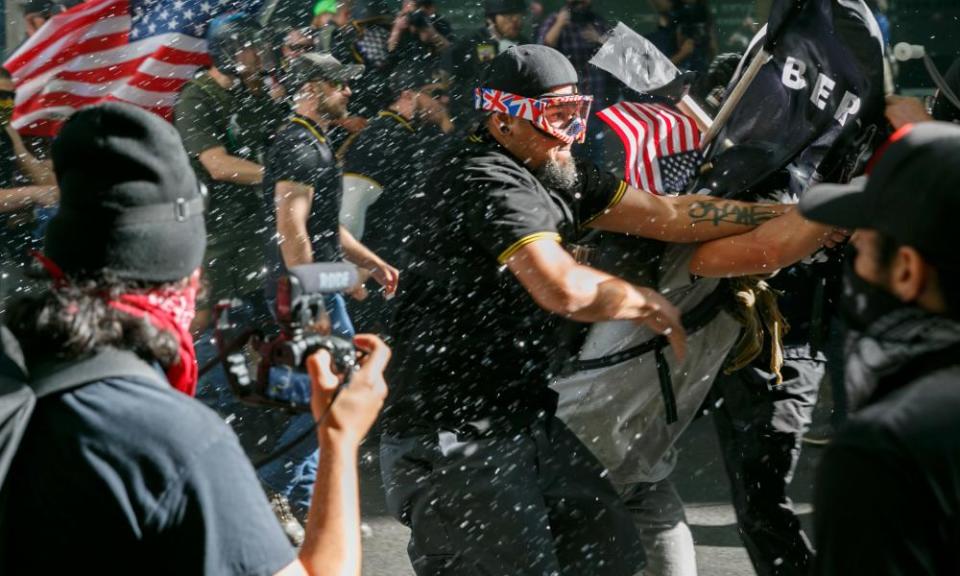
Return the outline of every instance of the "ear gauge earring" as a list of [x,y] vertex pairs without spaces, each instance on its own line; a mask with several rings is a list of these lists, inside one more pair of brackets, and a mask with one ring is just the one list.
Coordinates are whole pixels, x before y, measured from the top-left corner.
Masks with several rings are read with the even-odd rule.
[[510,131],[508,126],[505,124],[500,124],[499,129],[502,134],[506,134]]

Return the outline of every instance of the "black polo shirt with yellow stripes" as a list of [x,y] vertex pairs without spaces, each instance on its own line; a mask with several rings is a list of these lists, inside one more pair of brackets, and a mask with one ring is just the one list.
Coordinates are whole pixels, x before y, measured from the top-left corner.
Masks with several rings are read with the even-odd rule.
[[591,221],[619,202],[627,189],[625,182],[587,162],[578,164],[579,182],[572,190],[547,189],[530,170],[487,135],[471,137],[460,150],[438,161],[414,211],[419,217],[419,232],[410,246],[414,261],[400,281],[406,284],[393,324],[395,354],[390,376],[391,393],[383,416],[387,432],[396,434],[460,428],[471,423],[526,423],[542,412],[553,412],[557,396],[547,387],[559,363],[561,318],[541,309],[504,264],[525,245],[543,239],[568,245],[582,240]]
[[306,224],[306,229],[310,239],[314,262],[331,262],[343,260],[343,255],[339,235],[339,212],[342,199],[342,173],[334,153],[337,142],[314,121],[302,115],[294,114],[276,134],[267,153],[263,186],[263,197],[267,215],[266,250],[267,279],[266,292],[268,298],[273,298],[277,280],[286,270],[280,249],[276,220],[275,189],[277,183],[283,181],[291,182],[311,187],[313,192]]
[[414,120],[409,120],[390,110],[380,112],[342,151],[344,175],[368,180],[382,190],[380,197],[367,208],[362,243],[394,266],[403,266],[401,251],[416,227],[416,219],[410,221],[405,211],[405,200],[422,194],[423,187],[430,182],[423,174],[437,159],[439,148],[443,146],[447,137],[434,125]]

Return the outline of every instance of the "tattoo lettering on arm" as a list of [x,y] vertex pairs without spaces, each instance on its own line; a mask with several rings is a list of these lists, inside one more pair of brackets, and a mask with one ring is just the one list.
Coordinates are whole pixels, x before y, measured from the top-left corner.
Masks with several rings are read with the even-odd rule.
[[777,212],[761,205],[746,205],[741,203],[723,202],[698,201],[690,205],[688,214],[694,224],[711,223],[716,227],[722,223],[735,224],[754,227],[778,216]]

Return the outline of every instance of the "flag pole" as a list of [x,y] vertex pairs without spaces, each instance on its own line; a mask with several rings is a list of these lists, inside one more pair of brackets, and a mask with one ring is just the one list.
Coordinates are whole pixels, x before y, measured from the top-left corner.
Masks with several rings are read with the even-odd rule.
[[771,58],[771,54],[762,46],[752,60],[748,68],[729,96],[725,100],[721,108],[709,129],[702,139],[702,150],[706,148],[716,137],[729,120],[733,112],[762,68]]

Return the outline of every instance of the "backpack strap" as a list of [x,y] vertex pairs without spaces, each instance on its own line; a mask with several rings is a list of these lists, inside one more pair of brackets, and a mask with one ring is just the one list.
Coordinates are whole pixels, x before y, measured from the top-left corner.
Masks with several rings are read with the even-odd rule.
[[25,359],[19,344],[15,337],[5,325],[0,325],[0,374],[15,378],[21,380],[25,380],[26,369]]
[[[678,421],[678,408],[669,365],[663,352],[670,344],[665,336],[659,335],[641,344],[602,357],[584,360],[575,359],[567,364],[565,374],[611,367],[652,352],[654,353],[657,372],[665,409],[666,423],[672,424]],[[714,291],[707,296],[698,304],[682,316],[682,323],[689,333],[700,331],[716,318],[725,307],[725,303],[729,301],[729,289],[726,282],[721,282]]]
[[[648,341],[626,349],[597,358],[585,359],[575,359],[568,363],[563,373],[567,374],[610,367],[633,359],[648,353],[668,347],[669,343],[665,336],[657,336]],[[682,322],[686,330],[690,333],[696,332],[702,329],[715,319],[725,308],[725,304],[729,301],[729,289],[725,282],[721,282],[718,287],[693,308],[682,315]]]
[[66,391],[86,384],[110,378],[134,377],[155,385],[168,387],[169,385],[157,370],[132,352],[109,347],[100,350],[94,354],[82,360],[64,360],[44,361],[30,367],[30,385],[37,397],[41,398]]

